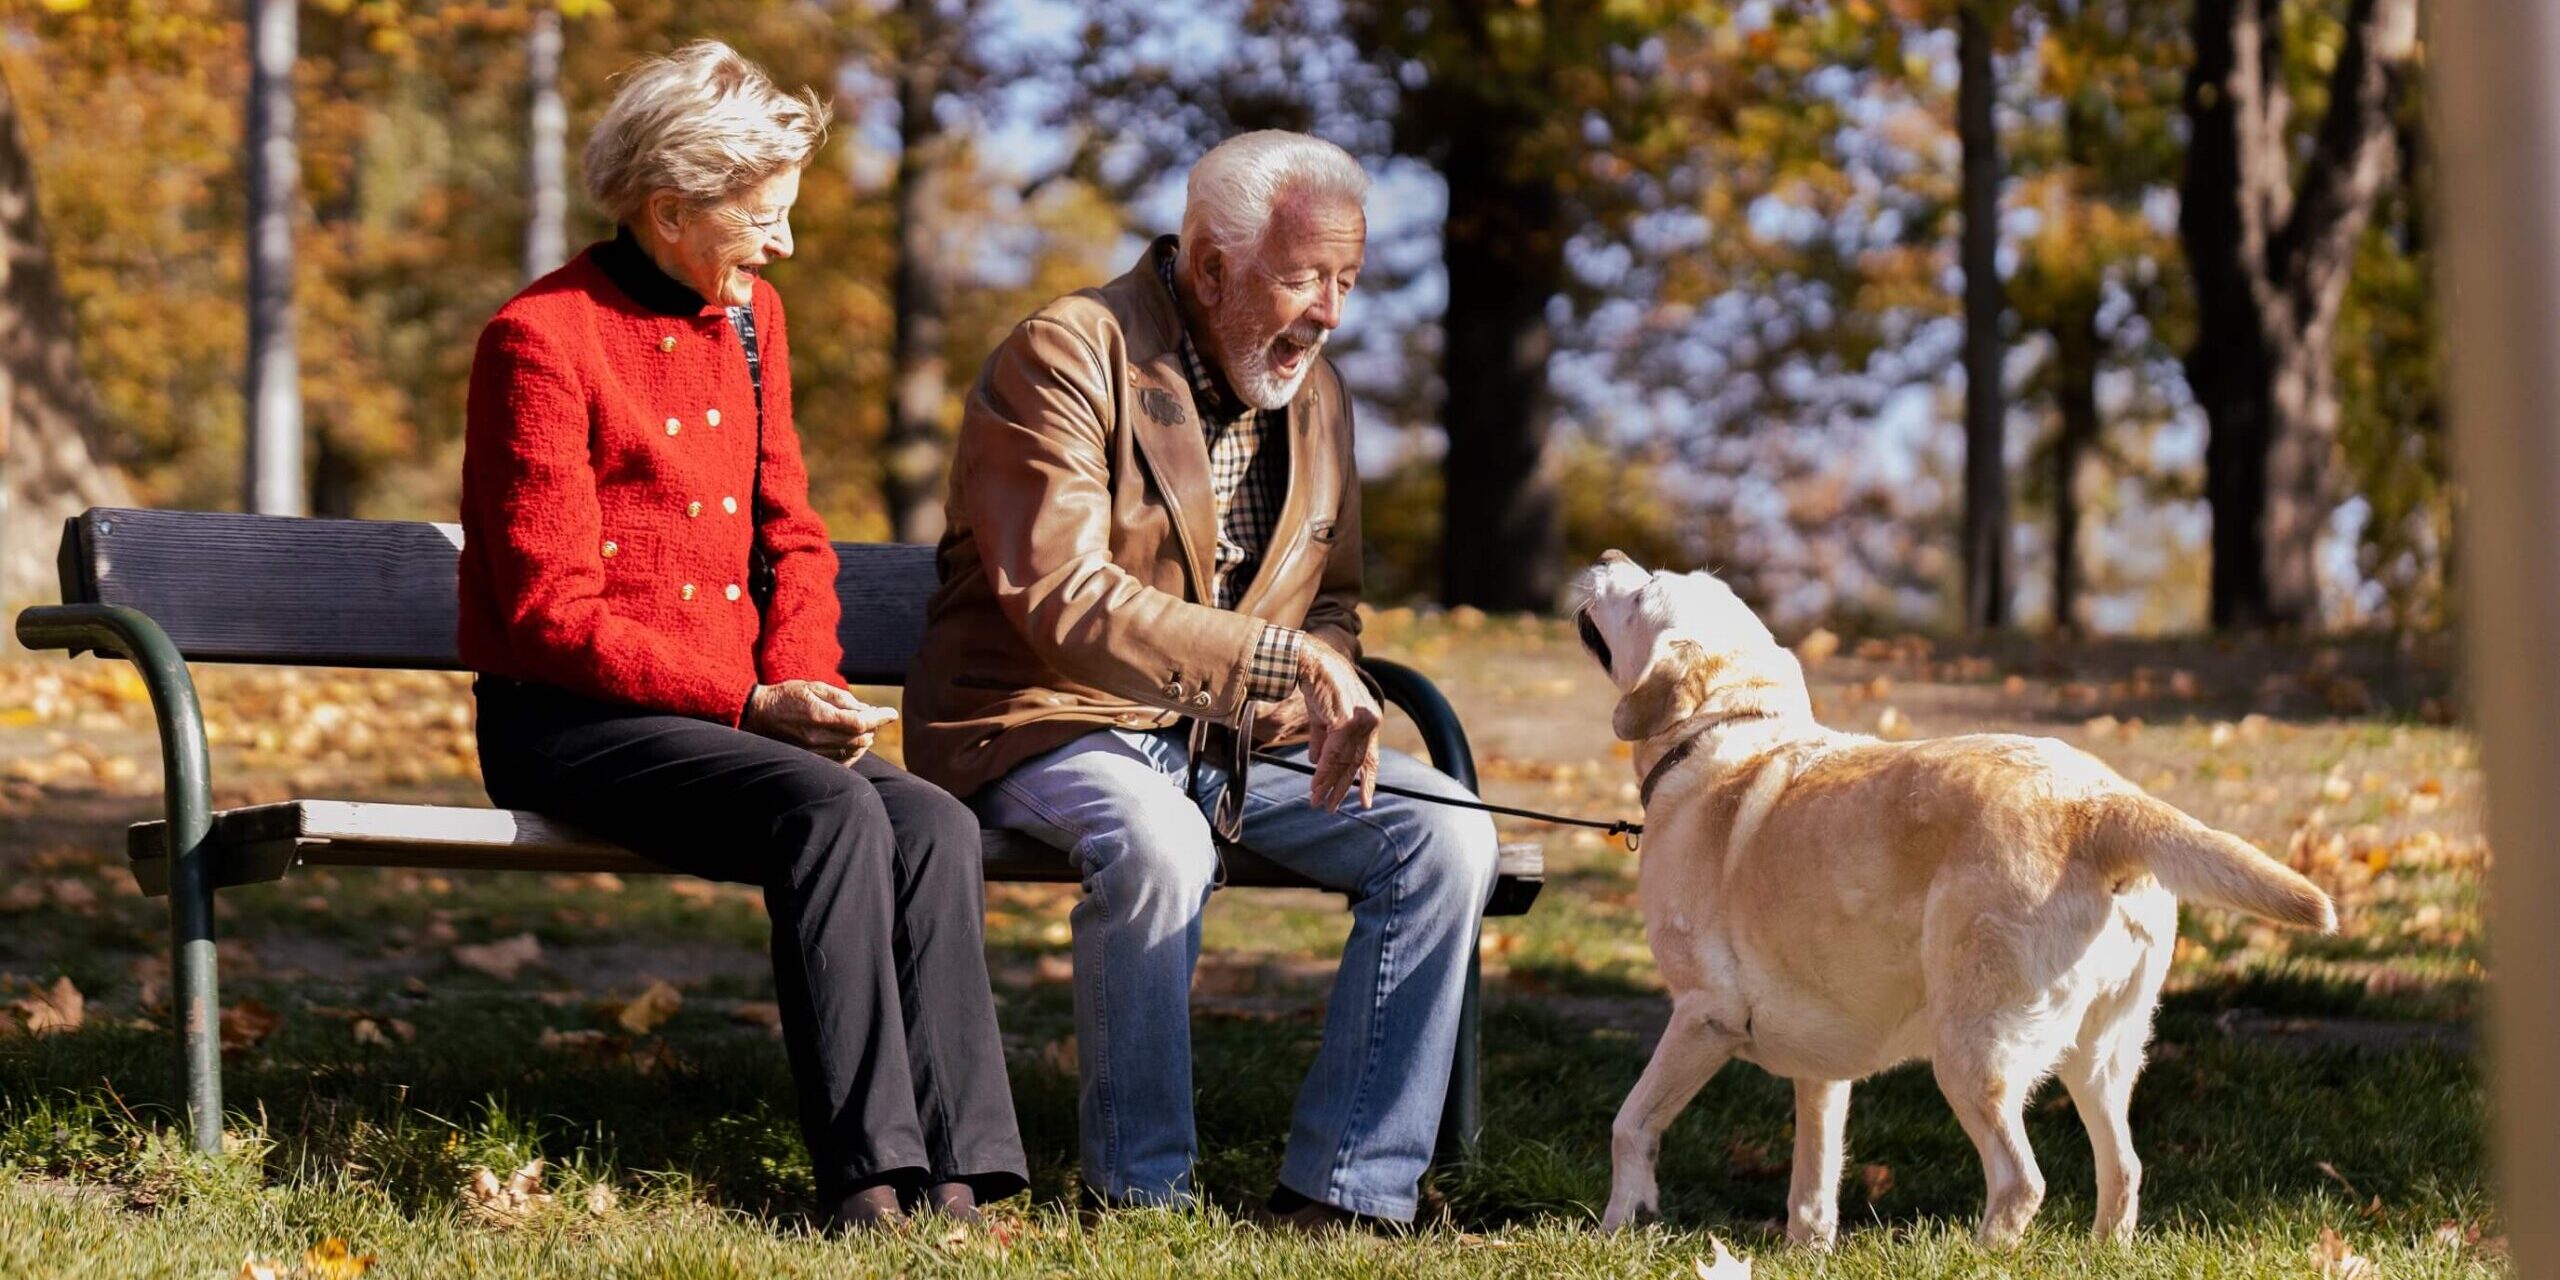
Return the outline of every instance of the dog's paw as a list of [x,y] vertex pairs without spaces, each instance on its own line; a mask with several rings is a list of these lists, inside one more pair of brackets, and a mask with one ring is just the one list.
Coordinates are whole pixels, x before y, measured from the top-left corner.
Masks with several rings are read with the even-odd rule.
[[1648,1198],[1623,1205],[1614,1200],[1602,1216],[1601,1227],[1602,1232],[1614,1232],[1630,1228],[1640,1228],[1660,1221],[1658,1206]]

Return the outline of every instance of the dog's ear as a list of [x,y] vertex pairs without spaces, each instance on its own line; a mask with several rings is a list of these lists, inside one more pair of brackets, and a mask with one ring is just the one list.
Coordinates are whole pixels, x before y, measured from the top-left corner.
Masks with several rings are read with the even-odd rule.
[[1703,646],[1688,640],[1674,640],[1619,702],[1613,717],[1613,731],[1619,739],[1632,742],[1647,739],[1693,714],[1705,698],[1715,663]]

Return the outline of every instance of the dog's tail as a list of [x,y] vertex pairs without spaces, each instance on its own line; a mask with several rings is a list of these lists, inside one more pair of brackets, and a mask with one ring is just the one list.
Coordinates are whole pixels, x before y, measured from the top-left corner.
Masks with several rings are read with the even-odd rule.
[[2123,792],[2090,800],[2096,816],[2094,849],[2111,875],[2146,869],[2180,899],[2251,913],[2278,923],[2333,933],[2337,923],[2334,903],[2316,885],[2239,838],[2203,824],[2171,805],[2138,792]]

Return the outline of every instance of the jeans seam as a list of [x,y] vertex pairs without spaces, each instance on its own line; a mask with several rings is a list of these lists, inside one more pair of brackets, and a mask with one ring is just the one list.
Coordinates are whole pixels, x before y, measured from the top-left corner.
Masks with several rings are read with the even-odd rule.
[[[1367,1041],[1341,1134],[1337,1135],[1336,1146],[1328,1181],[1337,1198],[1348,1191],[1344,1178],[1351,1163],[1351,1136],[1363,1131],[1378,1062],[1383,1058],[1386,1019],[1383,1014],[1395,966],[1397,925],[1401,922],[1405,872],[1409,858],[1399,855],[1393,862],[1396,869],[1389,881],[1385,917],[1380,930],[1378,973],[1371,1000]],[[1390,836],[1385,843],[1393,850],[1398,843]],[[1367,823],[1384,835],[1383,829]]]

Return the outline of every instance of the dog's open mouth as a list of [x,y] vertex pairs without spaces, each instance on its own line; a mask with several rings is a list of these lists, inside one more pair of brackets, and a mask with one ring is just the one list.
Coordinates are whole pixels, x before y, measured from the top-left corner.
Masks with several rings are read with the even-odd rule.
[[1589,606],[1585,605],[1575,612],[1575,620],[1580,641],[1605,670],[1613,670],[1609,647],[1592,618]]

